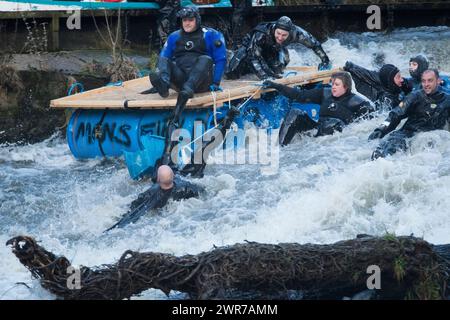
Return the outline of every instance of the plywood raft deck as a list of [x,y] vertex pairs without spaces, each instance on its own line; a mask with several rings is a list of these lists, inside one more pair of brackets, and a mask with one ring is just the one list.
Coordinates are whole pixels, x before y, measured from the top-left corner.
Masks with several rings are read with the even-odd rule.
[[[151,85],[148,77],[144,77],[124,82],[121,86],[107,86],[77,94],[57,99],[51,101],[50,106],[56,108],[111,109],[125,109],[125,102],[128,101],[128,108],[145,109],[169,109],[174,107],[176,103],[177,95],[176,91],[170,90],[170,95],[166,98],[162,98],[157,94],[140,94],[140,92],[149,89]],[[215,93],[215,97],[209,92],[196,94],[193,98],[188,101],[186,108],[209,108],[214,105],[220,106],[226,101],[249,97],[259,90],[258,94],[253,97],[256,99],[260,98],[260,93],[271,91],[274,89],[265,89],[261,90],[260,86],[255,86],[261,81],[231,80],[224,80],[221,85],[224,91]],[[309,67],[297,67],[298,75],[291,76],[281,79],[275,81],[287,85],[296,85],[319,82],[328,82],[332,73],[339,69],[328,70],[326,71],[311,72]]]

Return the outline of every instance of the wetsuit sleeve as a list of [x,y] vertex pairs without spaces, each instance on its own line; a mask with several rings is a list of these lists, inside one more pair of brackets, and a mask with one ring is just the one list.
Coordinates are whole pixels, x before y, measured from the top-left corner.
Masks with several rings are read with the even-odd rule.
[[157,186],[153,186],[138,195],[138,198],[131,203],[130,208],[131,211],[135,209],[141,205],[146,201],[149,199],[153,198],[154,194],[156,194],[157,190]]
[[321,59],[322,62],[328,62],[329,60],[328,56],[327,55],[323,49],[320,42],[308,32],[300,27],[296,26],[295,34],[294,38],[291,43],[300,43],[305,46],[313,50],[317,56]]
[[417,100],[417,94],[412,93],[405,97],[404,101],[403,101],[396,107],[390,112],[386,120],[383,124],[386,127],[383,129],[384,135],[394,130],[400,123],[403,119],[407,118],[413,109]]
[[172,196],[175,201],[183,199],[186,199],[194,197],[198,197],[204,190],[202,187],[180,179],[178,179],[174,182],[175,184],[174,189],[172,193]]
[[378,72],[368,70],[349,61],[347,61],[343,69],[351,74],[353,79],[355,82],[358,91],[360,91],[358,87],[361,81],[367,84],[372,87],[379,88],[382,86],[380,81]]
[[175,48],[176,41],[178,40],[179,36],[178,32],[173,32],[168,38],[168,39],[163,47],[162,51],[161,49],[160,57],[163,57],[168,59],[172,59],[174,50]]
[[271,87],[275,89],[279,92],[284,96],[297,102],[306,103],[312,103],[321,104],[323,99],[323,88],[316,88],[307,90],[303,90],[296,88],[288,87],[290,86],[274,83],[273,83]]
[[262,56],[264,40],[265,35],[260,32],[256,32],[252,37],[248,52],[249,52],[249,60],[258,78],[262,80],[275,75],[266,62]]
[[207,43],[208,51],[209,55],[213,58],[214,63],[213,84],[219,85],[221,81],[224,71],[226,67],[227,58],[226,49],[226,45],[225,40],[223,34],[215,30],[210,29],[207,33]]

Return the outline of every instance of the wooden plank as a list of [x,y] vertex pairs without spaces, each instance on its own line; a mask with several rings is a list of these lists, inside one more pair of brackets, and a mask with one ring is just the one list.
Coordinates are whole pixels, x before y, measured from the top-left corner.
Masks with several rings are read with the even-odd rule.
[[[312,80],[308,80],[301,83],[287,84],[290,86],[302,85],[320,82],[327,84],[328,84],[331,78],[332,77],[326,77],[324,78],[320,78]],[[275,89],[262,89],[260,93],[255,95],[252,99],[259,99],[262,93],[263,94],[269,92],[275,91]],[[226,99],[224,100],[216,100],[216,106],[223,105],[223,103],[227,103],[230,99]],[[249,97],[249,95],[242,94],[244,95],[235,96],[230,100],[234,100]],[[199,106],[203,107],[207,107],[212,105],[208,103]]]
[[[107,86],[70,96],[57,99],[51,101],[51,108],[90,108],[95,109],[104,108],[123,109],[125,100],[128,100],[128,108],[159,109],[164,109],[174,107],[176,103],[177,93],[171,90],[169,98],[161,98],[158,94],[148,95],[142,95],[140,92],[151,87],[149,80],[145,77],[124,82],[121,86]],[[254,85],[260,83],[260,81],[223,80],[224,91],[215,93],[216,106],[228,101],[248,97],[254,94],[261,87]],[[335,69],[331,70],[309,72],[299,75],[290,76],[286,78],[275,80],[275,82],[291,86],[319,82],[328,83],[332,73],[341,69]],[[187,102],[187,108],[210,108],[214,103],[213,95],[209,92],[197,94]],[[298,70],[311,70],[311,67],[298,67]],[[271,89],[264,89],[261,93],[272,91]],[[254,96],[255,99],[260,98],[260,94]]]

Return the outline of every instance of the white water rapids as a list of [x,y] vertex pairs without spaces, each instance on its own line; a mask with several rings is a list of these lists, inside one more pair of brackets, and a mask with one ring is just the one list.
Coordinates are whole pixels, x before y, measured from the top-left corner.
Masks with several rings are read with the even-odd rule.
[[[159,215],[143,217],[135,224],[102,235],[128,208],[137,195],[149,187],[148,182],[137,182],[130,179],[126,168],[121,159],[80,161],[73,158],[64,139],[55,137],[38,144],[22,146],[0,146],[0,299],[54,299],[52,295],[43,289],[4,244],[10,238],[21,234],[34,236],[49,250],[67,257],[76,265],[91,266],[115,262],[126,249],[172,253],[178,255],[193,254],[246,240],[269,243],[287,242],[310,243],[329,243],[354,237],[358,234],[382,235],[387,232],[403,235],[414,234],[436,244],[450,243],[450,131],[438,131],[418,134],[413,140],[410,151],[370,162],[371,153],[379,142],[367,140],[368,135],[385,118],[385,114],[374,119],[352,124],[341,133],[319,138],[305,136],[297,137],[291,145],[281,149],[279,171],[274,175],[261,175],[257,165],[212,165],[207,167],[204,178],[194,181],[207,189],[207,194],[199,198],[170,203]],[[371,69],[376,69],[384,56],[384,63],[394,63],[406,75],[410,57],[420,54],[428,55],[432,66],[450,72],[450,28],[437,27],[399,30],[389,34],[337,34],[323,44],[335,66],[342,66],[347,59]],[[292,65],[317,64],[318,60],[311,51],[292,49],[291,54]],[[165,299],[164,294],[158,290],[148,290],[140,297],[147,299]]]

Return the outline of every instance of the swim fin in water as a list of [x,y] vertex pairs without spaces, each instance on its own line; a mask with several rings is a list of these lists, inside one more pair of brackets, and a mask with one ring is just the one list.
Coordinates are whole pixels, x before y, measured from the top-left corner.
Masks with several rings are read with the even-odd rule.
[[116,228],[121,228],[131,223],[135,223],[139,218],[147,213],[151,210],[163,207],[167,202],[171,194],[171,189],[167,190],[162,190],[159,185],[155,185],[146,191],[140,194],[138,198],[132,202],[130,210],[115,224],[111,227],[104,231],[106,232]]

